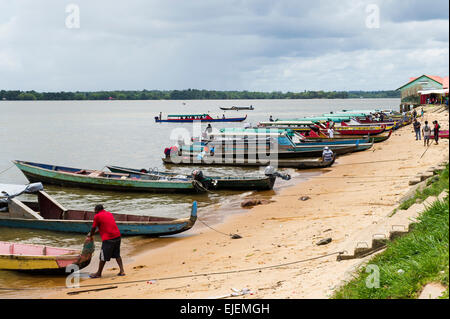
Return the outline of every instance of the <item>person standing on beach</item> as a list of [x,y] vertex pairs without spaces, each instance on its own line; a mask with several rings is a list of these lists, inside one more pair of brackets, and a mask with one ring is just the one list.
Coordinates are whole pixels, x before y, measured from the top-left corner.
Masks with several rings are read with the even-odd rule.
[[421,124],[418,120],[417,122],[417,118],[415,118],[413,124],[414,129],[416,136],[416,140],[421,140],[421,129],[420,131]]
[[328,135],[328,136],[330,139],[334,138],[334,132],[333,127],[329,127],[327,131]]
[[97,278],[101,277],[104,266],[111,258],[115,258],[120,269],[118,276],[124,276],[125,274],[122,261],[120,254],[121,235],[114,218],[111,212],[106,211],[101,204],[95,206],[95,215],[91,231],[88,233],[87,237],[92,238],[98,228],[102,241],[102,245],[100,253],[100,260],[99,267],[97,272],[89,275],[90,278]]
[[423,117],[424,113],[423,106],[421,109],[421,117]]
[[424,139],[424,146],[428,146],[429,144],[430,137],[431,133],[431,129],[428,125],[428,121],[425,121],[425,125],[422,130],[423,135]]
[[438,144],[439,134],[440,125],[439,125],[437,120],[436,119],[433,123],[434,125],[433,130],[435,142],[436,146]]
[[413,111],[413,117],[415,120],[417,116],[417,112],[415,108]]

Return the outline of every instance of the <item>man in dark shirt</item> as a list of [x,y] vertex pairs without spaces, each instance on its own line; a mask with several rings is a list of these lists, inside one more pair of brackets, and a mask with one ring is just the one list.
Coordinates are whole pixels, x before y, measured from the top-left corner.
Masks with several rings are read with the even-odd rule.
[[414,129],[416,136],[416,140],[421,140],[421,133],[420,128],[421,126],[420,121],[419,123],[415,117],[413,124]]
[[97,228],[98,228],[102,241],[102,246],[100,254],[100,261],[98,271],[90,275],[91,278],[97,278],[101,277],[104,266],[111,258],[115,258],[119,266],[120,270],[117,276],[124,276],[125,274],[122,261],[120,254],[121,235],[116,223],[114,217],[111,213],[104,210],[103,205],[95,205],[95,215],[91,231],[87,235],[90,239],[95,233]]

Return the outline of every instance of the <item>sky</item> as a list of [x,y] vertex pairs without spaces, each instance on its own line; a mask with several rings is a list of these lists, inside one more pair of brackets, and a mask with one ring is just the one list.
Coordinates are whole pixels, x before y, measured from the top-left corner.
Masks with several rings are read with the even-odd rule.
[[64,91],[205,89],[210,90],[288,91],[321,90],[329,91],[356,90],[388,90],[397,89],[412,77],[424,74],[447,76],[449,72],[449,0],[341,0],[337,1],[263,0],[129,0],[125,1],[87,0],[64,1],[60,0],[0,0],[0,90],[32,90],[50,92]]

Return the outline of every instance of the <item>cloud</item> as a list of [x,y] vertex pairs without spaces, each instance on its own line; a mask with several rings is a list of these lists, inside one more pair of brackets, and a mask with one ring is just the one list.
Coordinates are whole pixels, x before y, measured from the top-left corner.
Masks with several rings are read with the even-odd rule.
[[[0,89],[34,89],[39,91],[125,89],[180,89],[189,88],[231,90],[320,90],[395,89],[409,77],[424,73],[448,75],[448,2],[444,1],[380,1],[299,1],[239,0],[217,1],[205,0],[189,1],[135,0],[113,3],[104,0],[92,1],[82,0],[72,1],[80,7],[80,29],[67,29],[65,25],[67,3],[55,0],[43,2],[30,1],[8,1],[0,3]],[[366,28],[366,5],[376,3],[380,9],[380,29]]]

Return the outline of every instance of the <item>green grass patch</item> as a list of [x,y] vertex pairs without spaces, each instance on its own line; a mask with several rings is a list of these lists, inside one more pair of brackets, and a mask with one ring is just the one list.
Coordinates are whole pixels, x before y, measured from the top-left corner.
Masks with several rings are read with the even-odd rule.
[[[443,202],[437,201],[431,206],[418,218],[418,222],[410,233],[390,243],[385,251],[371,259],[365,267],[355,274],[355,278],[336,291],[333,298],[340,299],[383,299],[416,298],[425,284],[430,282],[437,281],[448,287],[449,275],[449,201],[448,196]],[[372,287],[374,282],[370,281],[373,276],[373,272],[366,273],[366,269],[371,270],[374,264],[379,268],[379,288],[367,288],[366,281],[372,282]],[[446,295],[448,299],[448,288]]]
[[430,196],[438,196],[444,189],[449,190],[449,165],[447,164],[445,169],[438,175],[438,179],[434,182],[429,185],[421,191],[417,191],[415,195],[411,198],[403,202],[399,207],[399,209],[404,210],[408,209],[410,207],[415,203],[419,198],[421,202]]

